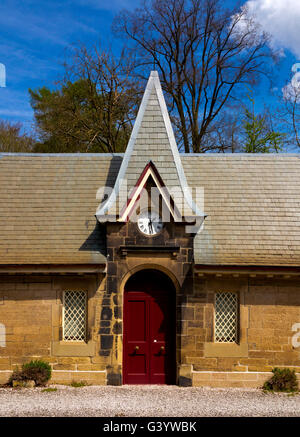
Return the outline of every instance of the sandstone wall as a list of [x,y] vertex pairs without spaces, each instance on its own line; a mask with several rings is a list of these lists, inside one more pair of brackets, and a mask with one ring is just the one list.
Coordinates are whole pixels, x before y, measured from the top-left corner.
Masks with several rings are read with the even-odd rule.
[[[293,347],[292,338],[295,333],[293,325],[300,322],[300,284],[298,279],[246,277],[236,278],[223,276],[219,277],[212,276],[196,277],[193,295],[188,296],[186,305],[187,311],[185,318],[182,322],[182,362],[185,366],[185,374],[192,373],[193,385],[229,386],[233,385],[242,386],[258,386],[270,375],[262,372],[270,372],[273,367],[288,367],[300,372],[300,348]],[[238,292],[240,312],[239,316],[240,336],[238,345],[213,343],[214,309],[214,293],[227,291]]]
[[[50,363],[53,369],[53,382],[70,382],[74,379],[103,384],[106,382],[106,368],[110,363],[110,357],[101,355],[99,330],[102,306],[104,281],[101,277],[87,275],[74,277],[62,276],[37,276],[33,275],[19,276],[10,275],[0,277],[0,322],[5,329],[5,346],[0,344],[0,383],[5,383],[12,370],[26,362],[37,359],[42,359]],[[88,294],[88,308],[87,343],[82,345],[62,341],[62,302],[63,290],[86,290]],[[107,323],[112,323],[108,319]]]
[[[300,349],[292,345],[293,325],[300,322],[300,285],[298,279],[288,278],[263,278],[246,276],[236,277],[208,275],[200,277],[196,273],[193,278],[188,276],[177,293],[177,352],[178,384],[184,385],[237,386],[260,386],[269,375],[273,367],[288,367],[300,371]],[[53,382],[69,383],[73,380],[83,380],[98,384],[122,384],[122,294],[107,289],[106,278],[94,275],[61,276],[49,275],[10,275],[0,277],[0,322],[5,328],[5,347],[0,342],[0,383],[5,382],[14,368],[33,359],[40,358],[49,362],[53,369]],[[87,342],[82,345],[62,342],[62,292],[69,289],[87,290],[88,296]],[[219,291],[235,291],[239,293],[239,317],[240,333],[239,344],[217,344],[213,342],[214,310],[214,294]]]

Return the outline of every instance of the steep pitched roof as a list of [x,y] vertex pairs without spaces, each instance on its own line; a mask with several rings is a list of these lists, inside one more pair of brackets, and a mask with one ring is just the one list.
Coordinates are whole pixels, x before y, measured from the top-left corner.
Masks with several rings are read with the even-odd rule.
[[160,83],[157,71],[152,71],[149,78],[139,110],[117,179],[114,187],[114,191],[108,199],[105,204],[101,204],[96,214],[99,221],[104,221],[113,215],[118,217],[124,204],[124,199],[128,198],[146,165],[152,160],[165,184],[175,195],[180,205],[177,205],[182,211],[184,207],[185,215],[192,216],[204,216],[204,213],[201,211],[193,200],[185,176],[170,120]]
[[[93,216],[100,201],[95,198],[98,188],[106,184],[114,186],[123,155],[81,154],[44,155],[34,154],[0,154],[0,264],[77,264],[82,263],[97,264],[106,262],[106,251],[104,241],[104,231]],[[195,155],[179,155],[190,187],[200,186],[204,187],[206,219],[202,231],[195,237],[195,263],[200,264],[231,265],[300,266],[300,155],[278,154],[245,154],[211,154]]]
[[194,244],[196,262],[200,264],[209,264],[224,265],[228,264],[255,265],[287,265],[300,266],[300,155],[278,154],[207,154],[203,155],[182,155],[182,161],[190,186],[200,185],[204,187],[204,204],[207,215],[202,232],[196,236]]
[[97,264],[106,262],[105,236],[99,226],[96,226],[95,212],[99,202],[96,198],[97,190],[104,185],[113,186],[123,157],[119,155],[91,154],[84,155],[78,154],[0,154],[0,264],[83,264],[88,263]]

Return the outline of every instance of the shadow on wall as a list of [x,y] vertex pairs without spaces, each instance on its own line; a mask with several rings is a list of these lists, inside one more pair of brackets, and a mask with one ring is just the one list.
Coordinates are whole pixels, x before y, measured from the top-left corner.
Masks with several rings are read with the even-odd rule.
[[[95,217],[95,223],[94,228],[88,237],[79,249],[81,251],[96,252],[102,255],[106,256],[107,251],[106,246],[106,228],[104,224],[100,224]],[[113,188],[122,162],[122,156],[114,156],[111,160],[105,184],[105,186]],[[86,221],[86,226],[88,227],[90,221]]]

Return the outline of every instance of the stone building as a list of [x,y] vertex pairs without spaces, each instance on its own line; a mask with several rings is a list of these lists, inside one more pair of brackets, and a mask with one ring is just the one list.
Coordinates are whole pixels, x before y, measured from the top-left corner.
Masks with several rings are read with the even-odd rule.
[[300,319],[300,161],[298,155],[246,154],[179,154],[157,73],[152,71],[149,79],[129,143],[124,154],[0,154],[0,382],[5,382],[16,365],[38,358],[48,361],[53,367],[52,382],[67,383],[77,379],[96,384],[162,384],[259,387],[275,366],[300,369],[299,343]]

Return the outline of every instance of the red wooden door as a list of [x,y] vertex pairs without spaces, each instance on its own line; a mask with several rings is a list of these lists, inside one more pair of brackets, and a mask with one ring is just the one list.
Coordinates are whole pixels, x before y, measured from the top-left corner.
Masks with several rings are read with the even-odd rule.
[[[163,281],[159,281],[158,275],[152,273],[152,281],[138,280],[131,283],[125,291],[124,300],[124,329],[123,380],[124,384],[175,384],[176,361],[175,350],[175,292],[170,286],[168,280]],[[138,275],[141,280],[142,275]]]

